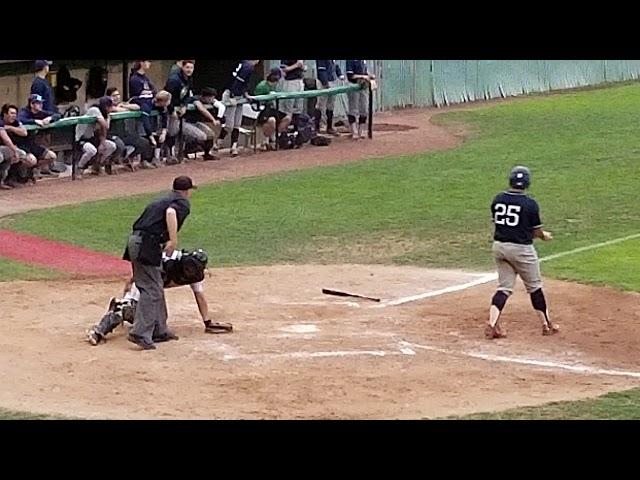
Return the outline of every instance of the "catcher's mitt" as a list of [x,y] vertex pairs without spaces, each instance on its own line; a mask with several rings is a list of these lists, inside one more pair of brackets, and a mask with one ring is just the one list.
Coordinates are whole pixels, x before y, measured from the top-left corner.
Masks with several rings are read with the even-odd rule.
[[223,333],[228,333],[232,332],[233,328],[232,324],[224,322],[212,322],[210,319],[203,323],[205,324],[205,333],[210,333],[214,334]]

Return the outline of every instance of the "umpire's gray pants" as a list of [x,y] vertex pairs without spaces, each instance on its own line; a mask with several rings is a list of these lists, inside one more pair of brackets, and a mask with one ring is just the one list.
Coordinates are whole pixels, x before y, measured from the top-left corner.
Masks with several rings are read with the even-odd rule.
[[167,321],[168,316],[161,273],[161,267],[142,264],[138,259],[142,240],[140,236],[133,234],[129,238],[128,247],[133,269],[133,279],[140,292],[140,298],[136,310],[133,327],[129,332],[143,338],[149,343],[153,342],[153,337],[163,336],[168,332]]

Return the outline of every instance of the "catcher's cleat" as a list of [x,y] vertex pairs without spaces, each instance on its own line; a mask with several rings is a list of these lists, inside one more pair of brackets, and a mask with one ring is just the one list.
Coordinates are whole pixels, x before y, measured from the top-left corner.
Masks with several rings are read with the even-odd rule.
[[492,339],[505,338],[506,334],[502,332],[502,331],[498,325],[496,323],[496,326],[487,325],[485,328],[485,335],[487,339]]
[[87,339],[91,345],[96,346],[103,341],[106,341],[106,338],[104,336],[97,332],[93,329],[92,329],[87,332]]
[[544,323],[542,330],[542,335],[545,336],[550,336],[555,334],[559,332],[559,326],[550,322],[548,324]]
[[205,322],[205,333],[217,334],[220,333],[229,333],[233,331],[233,327],[232,324],[224,322],[212,322],[210,319]]
[[116,298],[115,297],[111,297],[110,300],[107,311],[116,311],[116,309],[118,302]]

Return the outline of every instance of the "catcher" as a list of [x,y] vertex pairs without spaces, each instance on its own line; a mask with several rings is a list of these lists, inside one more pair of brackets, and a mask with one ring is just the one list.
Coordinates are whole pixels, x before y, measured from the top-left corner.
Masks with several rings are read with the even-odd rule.
[[[214,322],[209,319],[208,305],[204,295],[204,282],[205,270],[208,260],[207,253],[200,249],[192,252],[185,250],[173,252],[170,257],[163,254],[162,265],[162,276],[165,289],[180,286],[189,285],[193,292],[201,316],[205,326],[205,333],[230,333],[234,327],[229,323]],[[106,340],[106,335],[113,331],[116,327],[124,322],[133,323],[135,315],[135,310],[140,294],[131,277],[125,286],[123,299],[111,298],[107,312],[98,324],[88,331],[87,335],[89,343],[94,346]]]

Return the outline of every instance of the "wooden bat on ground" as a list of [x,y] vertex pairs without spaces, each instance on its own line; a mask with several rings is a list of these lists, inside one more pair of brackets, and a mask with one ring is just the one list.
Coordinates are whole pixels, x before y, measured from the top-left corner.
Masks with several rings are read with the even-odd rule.
[[380,302],[380,298],[371,297],[367,296],[360,295],[347,292],[323,288],[322,291],[323,294],[333,295],[337,296],[350,297],[360,298],[370,300],[376,302]]

